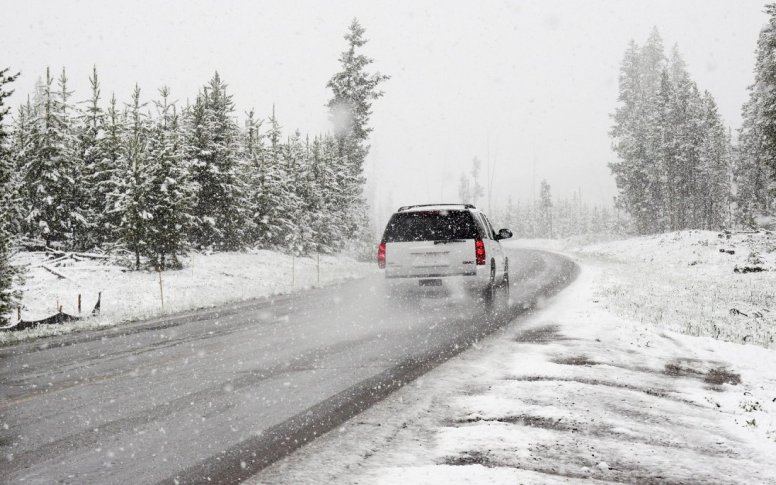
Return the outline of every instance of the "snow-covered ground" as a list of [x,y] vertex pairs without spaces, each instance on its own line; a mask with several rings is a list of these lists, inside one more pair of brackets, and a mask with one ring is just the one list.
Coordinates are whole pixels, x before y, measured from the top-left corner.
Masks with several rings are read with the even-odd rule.
[[[465,352],[254,478],[254,483],[561,483],[571,481],[649,483],[776,483],[776,350],[765,348],[769,321],[765,316],[742,322],[728,310],[732,305],[744,314],[756,307],[762,315],[773,313],[773,273],[734,273],[734,269],[752,265],[754,251],[765,269],[773,268],[774,254],[771,234],[721,236],[710,232],[686,232],[583,246],[557,245],[581,262],[581,275],[572,286],[532,315],[518,321],[476,349]],[[714,298],[703,299],[706,291],[713,291],[718,303],[708,308]],[[715,327],[730,326],[713,335],[708,332]],[[745,338],[744,330],[761,337]],[[638,308],[649,308],[640,319]]]
[[[296,258],[273,251],[260,250],[251,252],[229,252],[206,255],[194,253],[185,260],[183,269],[163,272],[161,276],[157,273],[148,271],[127,271],[116,265],[88,259],[77,261],[70,258],[55,264],[50,263],[43,253],[23,252],[15,256],[14,263],[27,265],[21,316],[23,320],[35,320],[53,315],[61,305],[63,313],[78,315],[78,294],[82,299],[81,315],[89,315],[97,300],[99,292],[102,292],[100,316],[62,325],[52,325],[16,332],[0,332],[0,345],[39,336],[58,334],[80,329],[114,325],[123,321],[140,319],[253,298],[284,293],[366,275],[376,271],[376,265],[358,262],[351,258],[342,256],[320,256],[320,266],[317,258]],[[49,266],[66,278],[60,277],[44,269],[43,265]]]
[[740,343],[752,343],[776,349],[776,234],[769,232],[728,234],[706,231],[685,231],[634,239],[589,245],[577,250],[582,260],[604,265],[607,277],[598,287],[598,293],[608,308],[620,316],[691,335],[702,335]]

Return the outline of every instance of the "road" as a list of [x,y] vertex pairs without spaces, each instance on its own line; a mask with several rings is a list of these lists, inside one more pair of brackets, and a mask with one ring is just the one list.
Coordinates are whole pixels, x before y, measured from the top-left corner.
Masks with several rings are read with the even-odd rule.
[[559,291],[573,279],[577,267],[564,257],[545,252],[510,249],[511,288],[510,308],[494,312],[464,298],[429,297],[397,300],[385,297],[380,276],[350,281],[335,286],[114,327],[104,330],[49,338],[0,349],[0,481],[7,483],[237,483],[362,411],[403,385],[498,329],[541,300]]

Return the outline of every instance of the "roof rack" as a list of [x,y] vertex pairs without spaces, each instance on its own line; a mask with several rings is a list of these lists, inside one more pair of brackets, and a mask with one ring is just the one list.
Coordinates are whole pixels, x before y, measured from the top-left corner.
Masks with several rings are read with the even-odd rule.
[[443,206],[462,206],[466,209],[477,209],[473,204],[447,203],[436,203],[434,204],[423,204],[403,206],[398,209],[398,213],[399,212],[407,210],[414,208],[424,207]]

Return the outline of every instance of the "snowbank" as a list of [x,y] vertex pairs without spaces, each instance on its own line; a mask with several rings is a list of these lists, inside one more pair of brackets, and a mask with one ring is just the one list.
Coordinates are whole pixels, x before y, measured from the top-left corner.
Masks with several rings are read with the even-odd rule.
[[708,336],[733,342],[752,343],[773,348],[776,341],[776,234],[769,232],[728,234],[708,231],[684,231],[590,245],[575,251],[581,260],[603,266],[604,270],[597,294],[609,309],[623,317],[692,335]]
[[320,256],[320,278],[317,258],[296,258],[273,251],[262,250],[251,252],[228,252],[209,255],[194,253],[185,260],[183,269],[163,272],[161,278],[164,306],[160,289],[160,274],[148,271],[127,271],[120,267],[91,260],[79,261],[69,260],[52,269],[66,277],[62,278],[42,268],[47,260],[42,253],[27,252],[16,255],[14,263],[28,265],[21,316],[25,320],[35,320],[55,314],[59,305],[65,313],[79,315],[77,307],[78,295],[82,297],[81,315],[89,315],[102,291],[100,316],[85,321],[60,325],[43,326],[25,331],[0,333],[0,345],[38,336],[58,334],[84,328],[113,325],[124,321],[142,319],[182,311],[288,292],[366,275],[376,271],[376,265],[358,262],[345,256]]

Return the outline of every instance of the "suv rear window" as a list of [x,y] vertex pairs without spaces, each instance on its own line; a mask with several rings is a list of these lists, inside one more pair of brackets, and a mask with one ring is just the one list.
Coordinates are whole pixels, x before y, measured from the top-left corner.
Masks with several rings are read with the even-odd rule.
[[450,240],[461,239],[476,239],[480,237],[480,232],[471,214],[467,211],[415,211],[395,213],[389,221],[384,233],[383,240],[387,242],[397,242]]

